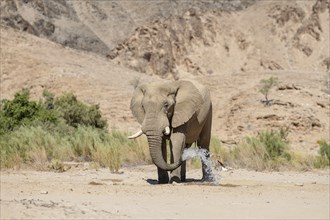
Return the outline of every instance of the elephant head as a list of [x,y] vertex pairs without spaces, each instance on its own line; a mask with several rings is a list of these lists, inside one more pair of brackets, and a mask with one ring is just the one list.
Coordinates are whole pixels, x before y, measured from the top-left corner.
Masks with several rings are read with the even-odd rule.
[[[162,81],[138,86],[135,90],[132,98],[130,107],[133,114],[141,125],[141,130],[129,138],[135,138],[144,133],[147,137],[151,156],[153,163],[158,167],[164,170],[173,170],[179,167],[182,163],[181,158],[169,165],[164,159],[162,155],[162,141],[169,138],[174,129],[178,128],[188,122],[191,117],[196,113],[202,104],[202,96],[196,87],[189,81]],[[182,152],[184,147],[184,143],[182,146],[173,146],[176,147],[180,147]]]

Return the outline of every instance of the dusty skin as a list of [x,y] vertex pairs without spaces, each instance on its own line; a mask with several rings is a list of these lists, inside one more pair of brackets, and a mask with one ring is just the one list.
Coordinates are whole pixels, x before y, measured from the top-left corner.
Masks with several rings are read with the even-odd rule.
[[187,174],[188,182],[183,184],[167,185],[156,185],[156,168],[152,165],[132,167],[122,169],[120,174],[112,174],[106,169],[87,169],[80,165],[63,173],[43,172],[25,170],[17,171],[1,171],[1,219],[62,219],[66,218],[75,219],[94,219],[98,218],[123,219],[272,219],[330,219],[329,170],[310,172],[258,172],[242,170],[218,171],[221,177],[220,185],[212,185],[199,182],[201,175],[200,170],[189,170]]

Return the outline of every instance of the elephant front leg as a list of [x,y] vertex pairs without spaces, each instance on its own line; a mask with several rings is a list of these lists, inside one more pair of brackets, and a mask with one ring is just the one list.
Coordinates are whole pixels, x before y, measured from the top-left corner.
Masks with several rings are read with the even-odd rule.
[[[170,149],[171,147],[171,163],[180,159],[182,155],[182,151],[185,145],[185,137],[183,133],[173,133],[171,136]],[[181,166],[180,166],[176,169],[172,171],[171,170],[171,174],[170,183],[175,182],[180,183],[178,182],[182,182],[186,180],[186,163],[187,162],[183,161]]]
[[[157,166],[158,178],[158,183],[161,184],[165,184],[169,183],[169,178],[168,171],[162,169],[158,167]],[[165,161],[167,161],[167,154],[166,143],[166,139],[163,139],[162,142],[162,155]]]

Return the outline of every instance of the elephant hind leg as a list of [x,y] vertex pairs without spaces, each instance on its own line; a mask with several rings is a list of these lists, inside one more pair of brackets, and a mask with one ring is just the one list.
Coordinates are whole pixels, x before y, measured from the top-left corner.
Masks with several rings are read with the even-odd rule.
[[183,161],[182,165],[181,166],[181,181],[184,182],[186,181],[186,161]]
[[208,150],[209,152],[209,147],[211,138],[211,134],[212,120],[212,112],[211,110],[208,114],[207,118],[203,127],[199,135],[199,137],[197,141],[197,145],[204,149]]

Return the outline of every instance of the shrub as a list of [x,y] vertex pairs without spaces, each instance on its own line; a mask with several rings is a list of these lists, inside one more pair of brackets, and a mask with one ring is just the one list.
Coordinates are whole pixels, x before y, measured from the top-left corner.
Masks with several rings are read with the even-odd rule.
[[290,156],[287,152],[288,143],[289,143],[287,139],[288,133],[288,129],[280,128],[280,131],[270,130],[263,131],[258,135],[258,139],[263,146],[266,150],[268,155],[271,159],[274,159],[280,157],[286,157],[289,161],[290,157]]
[[227,165],[234,167],[248,168],[257,170],[274,169],[278,169],[279,167],[288,165],[291,159],[291,155],[288,151],[288,143],[289,143],[287,139],[288,131],[287,129],[281,129],[277,131],[275,130],[268,130],[260,132],[257,137],[246,137],[236,146],[231,149],[225,148],[221,146],[219,139],[212,137],[211,142],[210,149],[212,154],[214,155]]
[[269,164],[270,158],[264,145],[255,137],[245,137],[240,143],[239,145],[234,148],[231,152],[234,160],[230,164],[235,167],[240,167],[258,170],[262,170],[267,169],[271,166]]
[[261,101],[267,105],[271,105],[271,100],[268,99],[268,96],[270,91],[274,86],[278,85],[278,78],[276,77],[271,77],[268,79],[263,79],[260,81],[261,87],[259,90],[259,92],[263,94],[265,96],[265,100]]
[[330,160],[330,143],[328,143],[324,140],[320,140],[316,142],[320,145],[320,147],[319,154],[323,157],[325,157],[329,162]]
[[2,100],[1,106],[0,117],[0,135],[6,132],[11,131],[15,128],[21,126],[28,126],[39,123],[45,123],[47,122],[52,123],[56,123],[58,119],[56,113],[51,110],[47,110],[41,102],[38,103],[34,101],[29,101],[30,95],[29,90],[23,89],[17,93],[16,93],[13,100]]
[[[107,123],[105,119],[103,119],[101,113],[99,109],[99,105],[93,105],[89,106],[78,100],[74,94],[70,93],[65,94],[56,98],[54,102],[54,108],[58,111],[60,115],[65,121],[69,125],[74,127],[78,127],[78,125],[91,126],[97,128],[107,128]],[[52,103],[47,103],[48,107]]]
[[6,132],[11,131],[20,126],[24,126],[41,125],[45,128],[50,127],[55,128],[51,125],[57,125],[58,123],[62,123],[61,127],[64,127],[63,123],[69,126],[76,128],[80,125],[89,126],[102,129],[107,127],[107,122],[102,116],[98,105],[88,105],[78,100],[74,94],[68,93],[55,98],[54,95],[46,90],[43,93],[43,99],[38,102],[30,100],[29,89],[23,89],[16,93],[13,100],[3,100],[1,104],[0,119],[0,135]]
[[46,90],[43,93],[43,98],[38,102],[30,100],[29,90],[23,89],[16,93],[13,100],[4,100],[1,102],[0,117],[0,131],[1,167],[7,167],[20,166],[20,163],[33,164],[40,170],[49,160],[54,159],[62,161],[77,158],[90,159],[93,151],[95,150],[95,143],[107,144],[105,136],[110,135],[104,130],[107,126],[106,120],[102,116],[98,105],[88,105],[81,102],[71,93],[65,94],[56,98],[54,95]]
[[317,142],[320,146],[319,152],[319,156],[316,156],[315,160],[314,161],[314,167],[317,168],[323,168],[329,166],[330,166],[330,144],[326,142],[328,141],[322,140],[317,141]]
[[322,168],[326,166],[326,159],[323,157],[316,155],[306,154],[299,152],[292,152],[291,154],[292,158],[290,162],[290,166],[296,170],[300,170],[304,171],[309,170],[313,168]]

